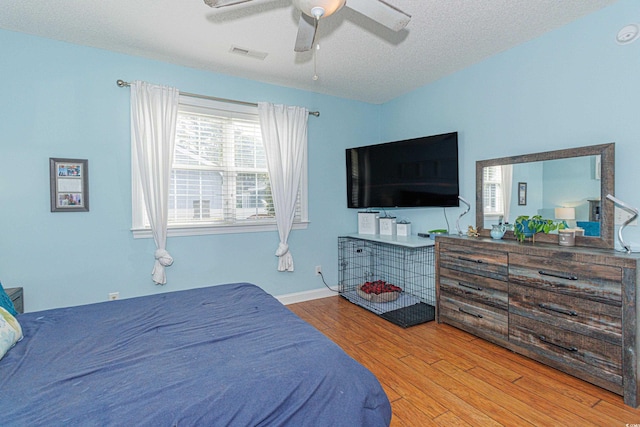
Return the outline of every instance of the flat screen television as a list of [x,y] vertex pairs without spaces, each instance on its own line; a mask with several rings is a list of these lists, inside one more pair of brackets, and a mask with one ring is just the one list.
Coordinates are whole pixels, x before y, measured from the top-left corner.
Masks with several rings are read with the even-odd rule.
[[458,137],[457,132],[346,149],[347,188],[348,208],[431,207],[448,207],[459,206],[458,147]]

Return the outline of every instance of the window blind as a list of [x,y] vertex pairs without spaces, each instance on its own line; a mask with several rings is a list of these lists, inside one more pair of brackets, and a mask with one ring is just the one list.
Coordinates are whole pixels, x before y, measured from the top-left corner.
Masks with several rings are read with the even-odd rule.
[[491,167],[485,167],[483,171],[483,189],[484,207],[485,213],[498,214],[502,214],[502,201],[501,178],[502,173],[500,166],[495,166]]
[[[170,193],[169,224],[217,223],[222,224],[233,224],[241,222],[275,222],[274,210],[266,159],[258,117],[245,114],[231,114],[217,110],[205,114],[200,110],[186,107],[179,112],[176,136],[176,144]],[[296,219],[300,219],[300,202],[298,197]]]

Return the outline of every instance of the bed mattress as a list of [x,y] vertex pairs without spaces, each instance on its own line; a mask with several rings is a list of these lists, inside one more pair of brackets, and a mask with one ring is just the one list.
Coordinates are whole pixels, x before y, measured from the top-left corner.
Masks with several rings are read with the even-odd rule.
[[122,425],[179,426],[184,425],[259,426],[264,425],[381,426],[390,424],[391,410],[387,397],[374,375],[310,325],[299,318],[274,298],[255,285],[237,283],[18,315],[25,337],[0,362],[0,424],[4,426],[71,425]]

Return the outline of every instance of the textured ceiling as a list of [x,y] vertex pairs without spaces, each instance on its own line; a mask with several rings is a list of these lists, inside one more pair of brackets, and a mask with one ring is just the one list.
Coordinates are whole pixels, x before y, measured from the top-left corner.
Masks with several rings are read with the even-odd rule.
[[[529,40],[615,2],[615,0],[384,0],[413,16],[404,31],[396,33],[347,8],[320,21],[316,40],[320,46],[314,62],[313,52],[294,53],[293,49],[300,12],[293,7],[290,0],[255,0],[246,7],[215,10],[205,5],[202,0],[52,0],[1,0],[0,28],[164,61],[186,66],[372,103],[383,103],[504,50]],[[231,46],[268,54],[264,60],[230,53]],[[313,80],[315,61],[319,79]]]

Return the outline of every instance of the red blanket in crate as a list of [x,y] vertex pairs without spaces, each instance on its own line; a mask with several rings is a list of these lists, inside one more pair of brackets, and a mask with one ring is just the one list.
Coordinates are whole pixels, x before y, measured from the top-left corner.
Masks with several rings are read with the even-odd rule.
[[358,294],[363,298],[369,301],[376,302],[389,302],[397,299],[402,291],[403,290],[399,287],[381,280],[370,282],[365,282],[358,290]]

